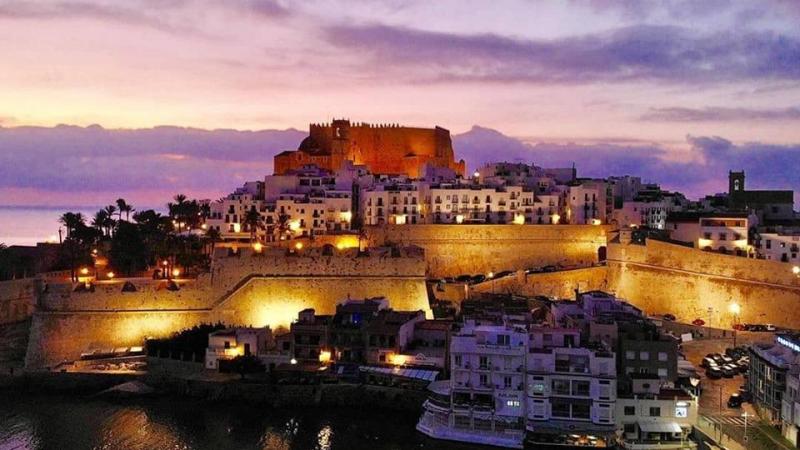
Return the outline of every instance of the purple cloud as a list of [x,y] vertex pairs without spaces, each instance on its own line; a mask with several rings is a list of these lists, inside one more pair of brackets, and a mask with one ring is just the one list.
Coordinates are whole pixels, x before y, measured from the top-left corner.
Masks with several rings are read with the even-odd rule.
[[491,34],[450,34],[381,25],[363,26],[333,26],[326,29],[326,38],[335,45],[361,51],[372,57],[369,63],[370,67],[379,67],[381,74],[392,68],[399,73],[412,69],[417,81],[499,81],[573,83],[585,83],[601,81],[618,82],[645,80],[681,83],[720,82],[747,80],[800,80],[800,39],[771,32],[741,31],[736,33],[722,32],[705,35],[683,27],[642,25],[623,28],[610,32],[550,40],[522,40]]
[[755,120],[800,120],[800,107],[768,109],[735,108],[713,107],[699,109],[693,108],[671,107],[673,108],[652,108],[640,117],[640,120],[659,122],[688,122],[711,121],[732,121]]

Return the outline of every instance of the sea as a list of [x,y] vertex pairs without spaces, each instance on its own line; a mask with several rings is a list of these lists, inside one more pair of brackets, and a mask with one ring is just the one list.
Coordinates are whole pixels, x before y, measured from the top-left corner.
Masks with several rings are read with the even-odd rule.
[[0,242],[9,246],[14,245],[34,245],[38,242],[58,242],[59,227],[63,228],[58,219],[67,211],[83,213],[87,220],[87,224],[90,224],[92,216],[102,207],[72,207],[68,206],[58,207],[4,206],[0,206]]
[[111,400],[71,395],[25,395],[0,392],[0,450],[52,449],[223,450],[229,449],[290,450],[422,450],[426,449],[459,450],[476,449],[471,445],[439,441],[428,438],[415,430],[417,414],[376,410],[367,405],[337,408],[274,409],[268,406],[256,406],[181,398]]

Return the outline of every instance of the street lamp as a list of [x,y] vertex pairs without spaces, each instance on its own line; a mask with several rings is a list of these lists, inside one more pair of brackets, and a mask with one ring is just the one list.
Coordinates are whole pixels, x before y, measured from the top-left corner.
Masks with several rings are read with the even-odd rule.
[[800,275],[800,266],[793,266],[791,270],[792,270],[792,273],[796,275]]
[[738,346],[737,345],[737,331],[738,331],[736,326],[738,322],[738,318],[741,311],[741,308],[739,304],[734,302],[729,305],[729,310],[734,316],[733,336],[734,338],[734,347]]
[[744,416],[744,442],[746,442],[748,441],[747,430],[748,420],[746,419],[750,416],[749,415],[746,410],[742,415],[743,418]]

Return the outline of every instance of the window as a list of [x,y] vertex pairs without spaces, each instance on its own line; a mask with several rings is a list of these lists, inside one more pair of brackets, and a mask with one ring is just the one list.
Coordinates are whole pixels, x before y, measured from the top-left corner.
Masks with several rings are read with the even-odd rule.
[[462,355],[455,355],[454,358],[454,365],[457,367],[461,367],[462,365]]
[[501,345],[506,346],[510,345],[510,337],[511,336],[502,334],[497,336],[497,345]]
[[722,232],[720,233],[719,234],[719,240],[723,241],[727,240],[727,234],[723,232]]
[[512,385],[512,378],[509,376],[505,376],[504,379],[504,388],[506,389],[510,389]]
[[488,369],[488,365],[489,365],[487,356],[480,356],[479,359],[479,367],[482,369]]
[[485,374],[480,374],[479,378],[479,382],[481,386],[487,386],[489,385],[488,380],[488,376]]
[[684,405],[677,405],[675,409],[675,417],[678,418],[687,418],[688,416],[688,407]]
[[635,414],[635,406],[625,406],[624,409],[624,415],[627,416],[634,416]]
[[634,360],[635,358],[635,352],[633,351],[626,351],[626,359],[629,360]]
[[564,418],[570,418],[570,405],[568,402],[560,401],[553,401],[551,405],[551,413],[553,417]]
[[668,370],[665,368],[658,368],[658,370],[657,372],[659,377],[664,378],[668,376]]
[[636,424],[634,423],[628,423],[624,424],[624,432],[627,433],[635,433],[636,431]]
[[650,407],[649,411],[649,415],[652,417],[660,417],[661,415],[660,407]]
[[570,395],[570,384],[569,380],[556,379],[552,381],[552,388],[554,393],[558,395]]
[[590,382],[582,380],[580,381],[577,380],[572,382],[572,395],[579,396],[590,396]]
[[649,352],[647,351],[644,351],[640,352],[640,359],[644,361],[645,361],[649,360]]
[[572,404],[572,417],[579,419],[590,419],[590,404],[586,403],[580,404]]
[[663,362],[668,360],[668,356],[666,352],[658,352],[658,360]]

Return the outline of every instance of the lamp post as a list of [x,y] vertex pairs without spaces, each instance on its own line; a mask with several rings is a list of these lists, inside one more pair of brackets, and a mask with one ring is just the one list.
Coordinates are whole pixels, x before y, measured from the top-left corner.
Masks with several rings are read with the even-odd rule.
[[746,410],[742,415],[743,418],[744,416],[744,442],[747,442],[748,440],[747,432],[748,420],[749,415]]
[[738,318],[741,311],[741,308],[739,304],[733,301],[729,306],[729,311],[733,314],[734,318],[733,323],[733,332],[734,342],[733,344],[735,348],[737,345],[737,328]]

